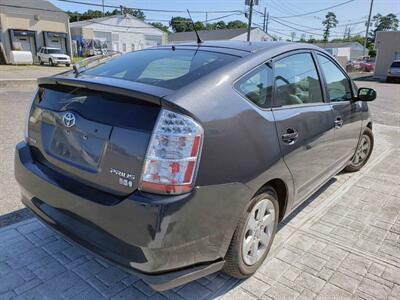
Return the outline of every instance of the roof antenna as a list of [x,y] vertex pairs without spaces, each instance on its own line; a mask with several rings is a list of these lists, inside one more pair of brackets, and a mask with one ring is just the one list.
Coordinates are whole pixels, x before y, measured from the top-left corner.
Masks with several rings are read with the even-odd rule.
[[197,37],[197,43],[199,44],[203,43],[203,42],[200,37],[197,30],[196,31],[195,23],[194,23],[190,13],[188,9],[187,10],[188,14],[190,18],[193,28]]

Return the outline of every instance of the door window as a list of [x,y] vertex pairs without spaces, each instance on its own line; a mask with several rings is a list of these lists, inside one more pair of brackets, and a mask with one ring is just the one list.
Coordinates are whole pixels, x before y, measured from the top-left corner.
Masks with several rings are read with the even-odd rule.
[[258,106],[263,108],[267,108],[271,107],[272,83],[272,68],[266,64],[263,64],[245,76],[237,82],[235,86],[238,91],[245,97],[252,102]]
[[348,79],[338,67],[329,59],[323,55],[317,54],[318,60],[320,64],[326,80],[328,92],[328,96],[331,102],[346,101],[351,99],[351,91],[350,84]]
[[314,103],[319,103],[323,102],[322,91],[320,81],[314,61],[310,53],[302,53],[298,54],[295,54],[276,61],[275,66],[275,91],[274,106],[294,105]]

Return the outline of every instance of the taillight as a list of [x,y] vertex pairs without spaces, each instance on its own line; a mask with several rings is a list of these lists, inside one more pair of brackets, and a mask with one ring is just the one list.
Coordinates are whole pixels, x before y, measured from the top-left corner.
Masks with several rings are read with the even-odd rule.
[[162,109],[153,132],[147,152],[145,160],[144,167],[139,186],[140,190],[149,192],[167,194],[178,194],[188,192],[192,190],[196,173],[197,165],[199,161],[203,138],[203,128],[195,121],[189,117],[166,109]]

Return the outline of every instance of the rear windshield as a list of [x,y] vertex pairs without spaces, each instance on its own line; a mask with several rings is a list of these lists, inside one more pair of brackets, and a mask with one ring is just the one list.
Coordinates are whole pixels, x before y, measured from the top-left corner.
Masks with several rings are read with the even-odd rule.
[[391,66],[391,68],[400,68],[400,61],[398,62],[393,62]]
[[174,50],[170,49],[154,49],[128,53],[87,70],[82,74],[118,78],[153,85],[174,90],[182,87],[225,65],[239,58],[238,57],[226,54],[205,51],[187,50],[178,49]]

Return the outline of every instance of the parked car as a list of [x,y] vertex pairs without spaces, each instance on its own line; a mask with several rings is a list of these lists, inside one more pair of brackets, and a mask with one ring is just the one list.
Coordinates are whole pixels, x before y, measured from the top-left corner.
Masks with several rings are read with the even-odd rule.
[[366,72],[373,72],[375,67],[375,60],[373,59],[364,59],[366,60],[362,60],[360,66],[361,64],[361,70],[365,71]]
[[22,189],[22,200],[42,221],[72,240],[130,271],[159,291],[171,288],[220,270],[238,278],[249,277],[260,267],[268,253],[280,222],[306,199],[343,169],[351,172],[360,170],[367,162],[372,152],[374,140],[367,102],[377,98],[374,89],[356,87],[350,78],[332,56],[314,45],[279,42],[263,42],[215,41],[198,44],[186,44],[135,51],[88,68],[41,79],[26,122],[25,140],[16,146],[15,176]]
[[346,71],[350,72],[352,71],[371,72],[374,70],[375,66],[375,61],[372,59],[356,59],[358,60],[349,61],[346,66]]
[[42,65],[45,63],[47,63],[52,66],[56,66],[59,64],[63,64],[69,67],[71,63],[71,60],[69,56],[63,53],[63,51],[59,48],[43,47],[38,51],[37,56],[40,64]]
[[387,73],[386,82],[392,82],[392,81],[397,79],[398,81],[400,78],[400,60],[397,60],[393,61]]

